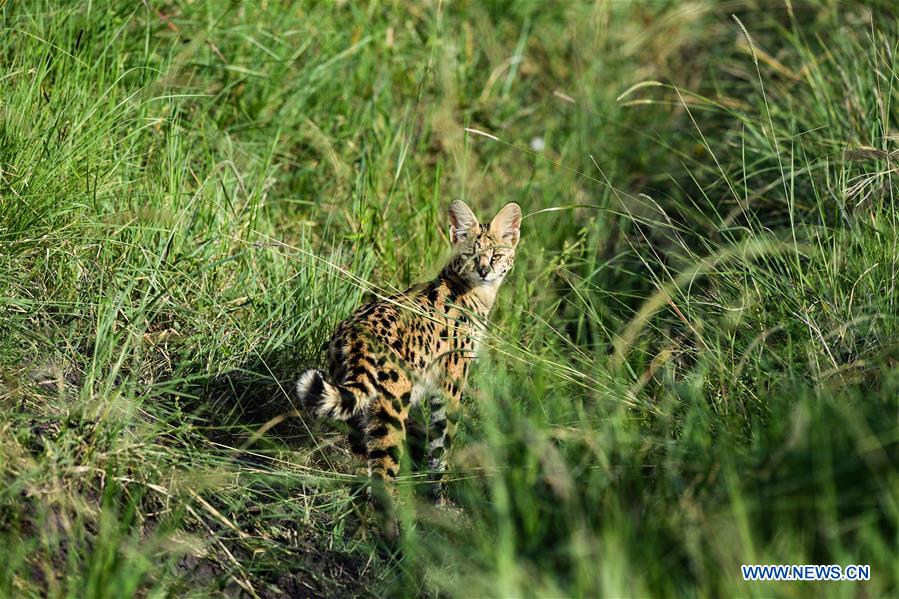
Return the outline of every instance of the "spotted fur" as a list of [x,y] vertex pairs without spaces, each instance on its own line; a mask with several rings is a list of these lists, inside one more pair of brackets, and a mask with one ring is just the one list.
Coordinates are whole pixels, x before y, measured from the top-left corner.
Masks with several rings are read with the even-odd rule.
[[355,449],[366,457],[372,483],[387,489],[399,470],[410,409],[419,402],[428,402],[430,414],[428,465],[435,482],[434,493],[442,499],[442,481],[447,455],[460,414],[460,401],[472,359],[476,353],[480,328],[489,314],[501,282],[511,268],[520,234],[521,209],[514,203],[507,204],[489,224],[480,224],[465,203],[455,200],[449,209],[452,256],[435,280],[413,286],[403,293],[364,305],[339,325],[329,342],[327,352],[329,377],[316,370],[305,371],[297,381],[297,392],[306,407],[319,416],[349,421],[355,430]]

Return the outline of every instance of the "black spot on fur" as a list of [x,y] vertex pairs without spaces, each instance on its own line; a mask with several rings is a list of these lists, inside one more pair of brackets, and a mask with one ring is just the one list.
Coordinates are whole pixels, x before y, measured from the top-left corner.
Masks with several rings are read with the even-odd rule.
[[370,459],[380,459],[388,456],[389,455],[387,451],[382,449],[375,449],[370,451],[368,455]]
[[370,435],[375,438],[382,438],[388,435],[391,429],[386,426],[382,424],[376,427],[369,432]]
[[384,449],[375,449],[369,452],[369,458],[377,460],[377,459],[390,458],[395,464],[399,464],[400,458],[400,450],[398,446],[394,446]]
[[402,423],[400,419],[382,410],[375,414],[373,420],[378,421],[395,429],[402,429]]
[[373,385],[378,393],[385,397],[389,397],[391,398],[396,397],[396,394],[387,389],[382,383],[378,381],[374,381]]
[[361,417],[355,416],[348,421],[350,428],[348,435],[348,440],[350,445],[351,451],[355,454],[362,456],[367,456],[367,450],[365,444],[365,438],[361,429]]
[[344,413],[351,414],[355,411],[357,404],[356,398],[352,392],[345,388],[340,388],[341,402],[341,408]]

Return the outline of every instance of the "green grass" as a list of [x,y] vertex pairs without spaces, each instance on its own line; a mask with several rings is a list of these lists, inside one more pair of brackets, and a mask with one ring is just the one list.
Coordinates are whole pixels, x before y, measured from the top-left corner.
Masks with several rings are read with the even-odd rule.
[[[0,557],[0,596],[501,596],[890,596],[899,592],[899,312],[896,305],[899,238],[894,174],[899,121],[898,15],[890,3],[769,2],[441,3],[30,2],[0,2]],[[448,249],[445,207],[460,196],[486,216],[509,200],[521,204],[526,214],[516,266],[502,290],[484,353],[475,370],[451,474],[456,511],[437,512],[421,499],[425,478],[408,468],[398,481],[404,537],[396,548],[381,544],[359,494],[342,430],[299,413],[290,392],[295,374],[323,359],[318,348],[367,293],[393,290],[434,275]],[[869,582],[742,582],[743,563],[871,564]]]

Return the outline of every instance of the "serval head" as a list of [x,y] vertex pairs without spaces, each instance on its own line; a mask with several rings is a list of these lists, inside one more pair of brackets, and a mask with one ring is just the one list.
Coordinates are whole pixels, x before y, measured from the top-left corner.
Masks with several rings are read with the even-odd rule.
[[454,200],[449,207],[450,235],[454,252],[447,269],[472,287],[484,286],[497,288],[512,267],[520,235],[521,209],[517,203],[507,203],[497,214],[489,224],[480,223],[467,205],[460,200]]

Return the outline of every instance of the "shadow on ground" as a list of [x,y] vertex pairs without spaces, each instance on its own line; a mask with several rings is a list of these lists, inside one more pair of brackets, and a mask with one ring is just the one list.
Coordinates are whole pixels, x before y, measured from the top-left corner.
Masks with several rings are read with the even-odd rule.
[[[300,474],[297,479],[248,483],[246,501],[240,514],[233,514],[234,521],[243,532],[260,537],[258,542],[245,538],[227,548],[241,564],[250,563],[256,577],[272,588],[255,590],[262,596],[365,596],[374,587],[371,557],[372,541],[382,550],[366,501],[362,481],[327,484],[327,490],[307,487]],[[204,435],[241,465],[237,468],[251,470],[268,467],[273,456],[297,464],[298,470],[310,468],[326,473],[350,474],[360,471],[365,462],[351,451],[346,424],[332,421],[320,422],[306,414],[294,392],[296,378],[312,361],[296,359],[294,351],[266,355],[231,371],[203,380],[194,380],[184,392],[193,404],[183,407],[208,425]],[[220,580],[230,574],[218,558],[211,560],[190,556],[176,564],[181,575],[214,577]],[[427,441],[421,413],[408,426],[408,452],[415,469],[422,467]],[[354,495],[345,512],[334,511],[335,486]],[[234,504],[207,499],[217,510],[234,512]],[[296,515],[306,513],[305,522]],[[284,505],[294,499],[296,506]]]

